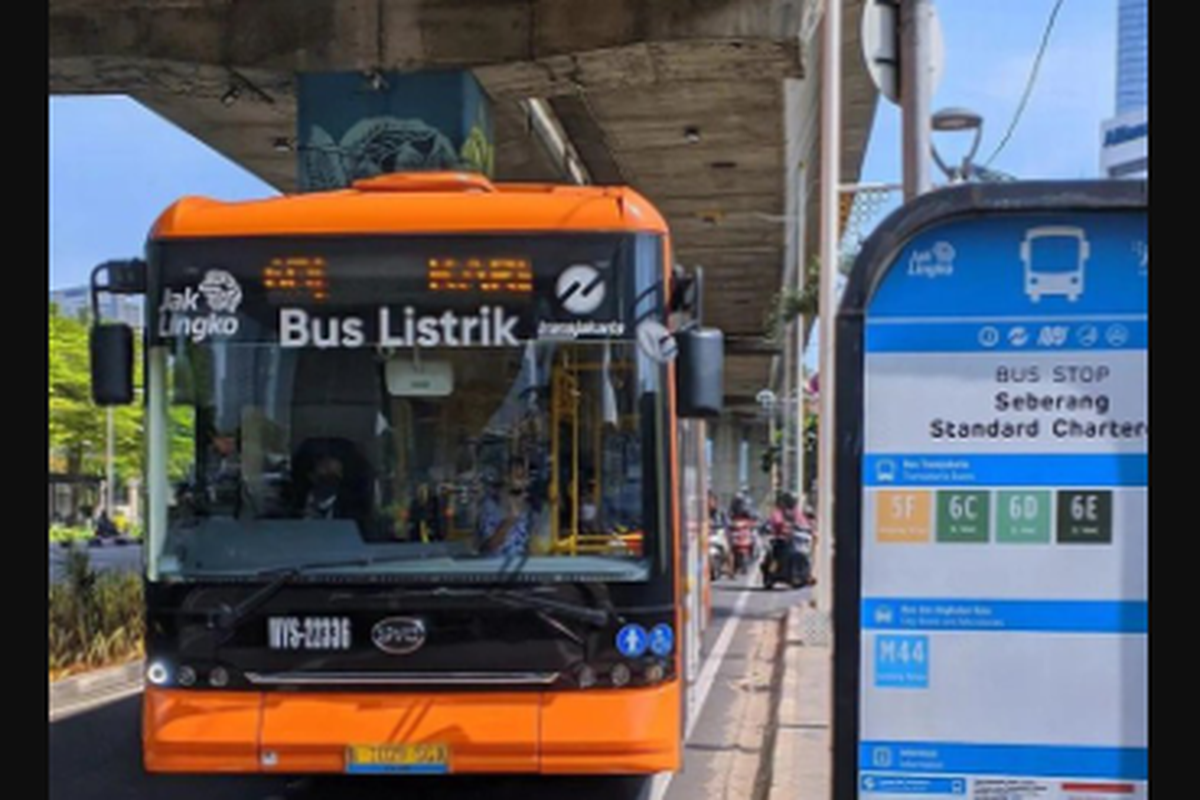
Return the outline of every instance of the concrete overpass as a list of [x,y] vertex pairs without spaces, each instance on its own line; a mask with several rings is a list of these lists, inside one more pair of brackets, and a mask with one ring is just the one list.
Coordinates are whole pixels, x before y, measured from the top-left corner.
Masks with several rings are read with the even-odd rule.
[[[646,195],[669,217],[680,263],[705,267],[707,322],[722,328],[728,337],[727,389],[733,425],[753,424],[756,392],[769,384],[789,393],[797,353],[793,334],[783,346],[764,341],[764,315],[780,286],[796,282],[796,266],[816,252],[816,185],[818,165],[819,17],[824,0],[471,0],[49,0],[51,94],[126,93],[286,193],[295,189],[296,75],[303,72],[471,68],[493,101],[498,180],[568,180],[565,167],[543,144],[522,101],[541,99],[594,183],[628,183]],[[845,9],[843,182],[856,181],[877,97],[862,64],[858,39],[862,0],[842,0]]]

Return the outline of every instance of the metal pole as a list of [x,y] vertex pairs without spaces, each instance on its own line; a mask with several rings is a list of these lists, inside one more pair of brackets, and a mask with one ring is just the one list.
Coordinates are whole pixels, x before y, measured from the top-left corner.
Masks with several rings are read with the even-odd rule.
[[901,72],[900,91],[903,123],[903,154],[904,196],[906,202],[931,189],[931,173],[929,159],[931,148],[932,84],[933,53],[932,48],[933,0],[903,0],[900,4],[900,50]]
[[796,418],[796,463],[794,491],[799,502],[804,503],[807,499],[805,495],[805,447],[806,443],[805,428],[806,417],[805,412],[805,385],[806,371],[804,361],[804,335],[802,322],[797,333],[798,347],[797,365]]
[[770,490],[770,497],[769,504],[773,506],[778,487],[778,480],[779,464],[783,461],[782,450],[774,451],[776,443],[775,404],[767,406],[768,422],[768,453],[779,452],[779,461],[772,457],[769,476]]
[[168,462],[169,458],[168,417],[165,384],[167,375],[165,347],[149,348],[147,360],[148,369],[145,384],[148,395],[146,419],[147,447],[147,501],[146,524],[143,540],[145,544],[144,556],[147,567],[147,575],[150,580],[157,580],[158,557],[164,544],[168,515]]
[[832,608],[832,570],[834,443],[834,350],[835,340],[837,255],[841,164],[840,160],[842,5],[841,0],[826,2],[822,45],[820,255],[819,329],[820,345],[819,357],[820,403],[818,461],[818,556],[816,566],[820,573],[816,596],[818,610],[829,612]]
[[110,405],[106,410],[106,476],[104,506],[105,512],[110,520],[113,516],[114,480],[114,410]]
[[[796,458],[794,491],[799,502],[803,504],[806,500],[805,493],[805,404],[806,373],[805,356],[806,348],[804,315],[799,315],[796,320],[796,330],[795,397],[796,435],[794,445],[796,452]],[[805,271],[801,265],[797,288],[800,293],[804,291],[806,278]]]

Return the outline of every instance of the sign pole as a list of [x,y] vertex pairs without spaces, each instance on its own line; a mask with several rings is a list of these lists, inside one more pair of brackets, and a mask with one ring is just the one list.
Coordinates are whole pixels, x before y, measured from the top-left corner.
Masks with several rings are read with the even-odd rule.
[[819,324],[819,429],[817,479],[818,498],[817,511],[818,540],[817,567],[820,574],[816,594],[817,608],[828,613],[832,607],[832,554],[834,493],[834,370],[838,225],[841,170],[841,13],[841,2],[828,2],[824,16],[824,34],[822,43],[821,162]]
[[931,189],[929,156],[931,152],[931,119],[934,54],[932,43],[933,16],[934,12],[933,0],[906,0],[900,4],[901,100],[903,124],[903,157],[904,197],[906,202]]

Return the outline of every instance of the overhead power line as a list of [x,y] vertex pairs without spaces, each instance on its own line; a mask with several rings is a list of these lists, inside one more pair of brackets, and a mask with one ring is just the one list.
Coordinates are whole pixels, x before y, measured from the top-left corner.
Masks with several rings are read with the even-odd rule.
[[1057,0],[1052,10],[1042,36],[1039,48],[1034,60],[1026,86],[1013,118],[1002,140],[984,164],[989,167],[1006,147],[1021,120],[1023,113],[1030,98],[1038,76],[1041,63],[1047,49],[1050,37],[1055,25],[1057,18],[1065,0]]

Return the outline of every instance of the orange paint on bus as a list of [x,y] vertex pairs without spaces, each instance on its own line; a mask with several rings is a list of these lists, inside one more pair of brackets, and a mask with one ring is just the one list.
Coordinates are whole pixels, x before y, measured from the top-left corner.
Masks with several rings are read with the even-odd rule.
[[442,743],[450,746],[452,773],[630,774],[677,770],[681,762],[681,745],[679,681],[652,688],[566,692],[372,693],[217,692],[146,688],[143,709],[144,765],[149,772],[178,773],[222,772],[343,773],[347,746],[354,744]]

